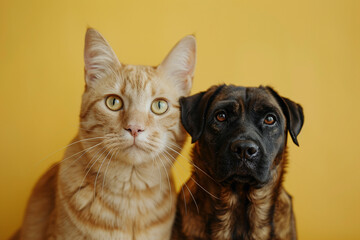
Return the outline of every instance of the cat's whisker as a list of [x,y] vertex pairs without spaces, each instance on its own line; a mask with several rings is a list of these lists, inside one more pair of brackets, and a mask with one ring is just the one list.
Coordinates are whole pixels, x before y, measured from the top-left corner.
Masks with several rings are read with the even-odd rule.
[[102,144],[103,142],[102,140],[101,142],[93,146],[83,150],[64,159],[59,162],[51,167],[51,168],[56,166],[60,164],[66,160],[69,159],[74,156],[80,153],[80,152],[84,152],[81,155],[74,160],[73,161],[68,167],[64,169],[64,172],[74,164],[85,154],[89,152],[95,148],[96,147]]
[[99,152],[102,152],[100,151],[106,148],[106,146],[104,146],[96,152],[92,157],[90,161],[88,163],[85,168],[85,170],[88,169],[88,168],[92,162],[94,158],[96,158],[98,156]]
[[142,147],[145,151],[152,152],[157,148],[158,144],[160,144],[159,140],[157,143],[156,139],[151,139],[151,143],[150,141],[145,141],[142,143]]
[[[204,191],[212,197],[216,199],[220,199],[219,198],[215,196],[198,183],[190,174],[190,179]],[[164,152],[170,156],[174,161],[176,160],[172,155],[165,150]],[[182,162],[178,162],[183,169],[185,170],[185,167],[180,163]]]
[[[104,158],[97,172],[97,173],[94,184],[94,199],[96,196],[96,188],[97,180],[99,175],[104,162],[105,162],[108,156],[112,151],[114,149],[110,149],[112,150],[109,150],[107,154]],[[113,156],[114,152],[113,152],[111,157]]]
[[172,197],[173,199],[172,193],[172,189],[169,176],[168,173],[168,172],[160,156],[158,154],[158,158],[162,164],[163,167],[166,174],[169,186],[170,200],[170,206],[172,211],[173,206],[172,201],[173,203]]
[[[184,187],[182,186],[186,185],[186,182],[181,186],[182,194],[184,198],[185,212],[187,216],[187,205],[185,200]],[[170,159],[165,155],[165,151],[163,156],[168,160],[168,161],[171,165],[172,167],[176,166],[172,163],[171,159]],[[179,177],[175,175],[175,176],[178,181],[179,182],[183,182],[181,181],[180,181]]]
[[189,192],[195,204],[198,214],[199,214],[199,209],[196,201],[191,191],[187,185],[185,185],[185,186]]
[[183,150],[182,149],[182,147],[175,143],[171,143],[170,141],[166,143],[168,144],[180,150],[179,151]]
[[[101,195],[103,195],[104,188],[106,176],[109,166],[113,158],[113,155],[112,155],[108,162],[108,163],[103,176],[102,189]],[[119,148],[117,151],[115,150],[116,153],[115,158],[116,158],[120,151]]]
[[[157,163],[157,167],[160,177],[160,192],[162,192],[162,178],[161,169],[160,169],[158,161],[155,161],[156,165]],[[157,154],[156,157],[157,159],[159,156],[159,154]]]
[[39,160],[37,164],[39,164],[44,161],[50,157],[63,150],[75,144],[83,142],[92,140],[97,139],[103,139],[106,137],[95,137],[91,138],[88,138],[79,140],[71,143],[53,152],[49,154],[45,157],[43,159]]
[[[80,190],[83,185],[86,178],[91,169],[98,160],[103,154],[106,150],[105,146],[97,152],[89,162],[86,167],[85,169],[87,169],[88,168],[88,169],[85,175],[82,180],[81,184],[79,186],[78,191]],[[101,150],[102,150],[104,149],[99,156],[98,155]],[[88,167],[91,163],[93,164],[91,165],[89,169]],[[93,159],[96,158],[96,159],[93,163]]]
[[[199,213],[199,209],[196,201],[191,191],[187,185],[185,184],[183,185],[186,187],[190,194],[192,198],[197,209],[198,214]],[[164,153],[166,153],[173,158],[173,156],[171,156],[165,149]]]
[[214,179],[207,173],[199,167],[194,163],[187,158],[179,152],[170,147],[166,145],[163,145],[167,148],[171,150],[176,153],[184,159],[190,164],[200,171],[215,182],[216,183],[218,182]]

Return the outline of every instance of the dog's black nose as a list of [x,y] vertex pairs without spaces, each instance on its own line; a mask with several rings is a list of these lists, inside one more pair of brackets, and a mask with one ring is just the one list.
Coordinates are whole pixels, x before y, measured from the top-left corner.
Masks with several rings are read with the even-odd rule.
[[253,141],[245,140],[236,140],[238,141],[234,141],[231,146],[231,150],[237,157],[241,159],[252,160],[259,155],[259,146],[255,143]]

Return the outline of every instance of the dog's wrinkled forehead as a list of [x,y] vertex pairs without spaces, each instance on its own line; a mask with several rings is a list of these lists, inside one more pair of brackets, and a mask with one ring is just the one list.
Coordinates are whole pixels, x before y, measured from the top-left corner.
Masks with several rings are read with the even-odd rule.
[[210,104],[208,113],[220,108],[233,108],[230,110],[237,112],[253,111],[255,112],[270,111],[275,111],[281,114],[281,108],[275,98],[270,94],[266,88],[262,87],[239,87],[231,85],[227,86],[224,86],[213,99]]
[[201,136],[207,121],[216,111],[223,107],[225,112],[229,111],[234,113],[238,116],[244,116],[248,113],[253,115],[254,113],[260,116],[269,113],[274,113],[279,116],[285,123],[285,130],[289,132],[295,144],[298,145],[297,136],[299,134],[304,122],[304,116],[302,106],[287,98],[282,97],[270,87],[242,87],[230,85],[211,86],[208,90],[188,97],[184,97],[180,99],[181,113],[181,121],[184,127],[192,137],[192,143],[196,142]]

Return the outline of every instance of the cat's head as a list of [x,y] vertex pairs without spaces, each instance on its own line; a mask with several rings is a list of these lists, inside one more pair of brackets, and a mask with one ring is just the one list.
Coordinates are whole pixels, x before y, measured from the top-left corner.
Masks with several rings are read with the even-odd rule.
[[152,161],[169,151],[171,155],[182,146],[186,136],[185,132],[180,123],[179,98],[190,94],[196,61],[196,39],[192,36],[187,36],[178,42],[159,66],[155,67],[134,65],[125,65],[121,63],[106,40],[95,29],[88,29],[86,34],[84,55],[85,61],[85,77],[86,85],[82,101],[79,135],[81,139],[90,139],[83,141],[84,146],[95,154],[99,154],[103,151],[115,156],[117,160],[127,162],[134,165]]

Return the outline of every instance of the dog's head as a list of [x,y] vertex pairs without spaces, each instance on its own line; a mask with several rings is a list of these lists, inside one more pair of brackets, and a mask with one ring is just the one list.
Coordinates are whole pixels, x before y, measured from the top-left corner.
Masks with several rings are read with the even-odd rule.
[[257,185],[262,185],[268,182],[271,177],[271,170],[279,164],[286,145],[288,131],[294,143],[298,145],[297,137],[303,125],[304,117],[301,106],[286,98],[280,96],[270,87],[249,88],[230,85],[212,86],[204,92],[180,99],[181,109],[181,119],[184,127],[192,137],[192,143],[197,142],[202,160],[207,162],[202,164],[212,176],[216,180],[221,183],[226,183],[235,181]]

